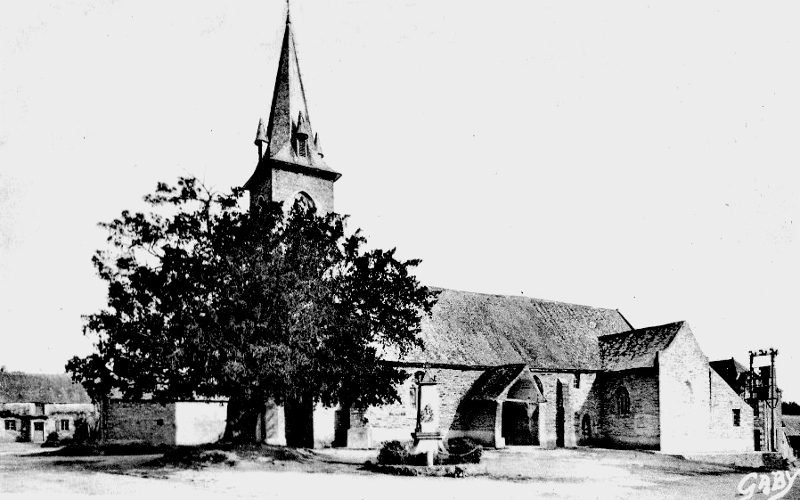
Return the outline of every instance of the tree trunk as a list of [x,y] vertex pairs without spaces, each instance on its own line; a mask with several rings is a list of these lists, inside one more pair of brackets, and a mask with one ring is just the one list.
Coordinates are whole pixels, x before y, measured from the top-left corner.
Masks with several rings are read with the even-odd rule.
[[284,407],[286,424],[286,440],[287,446],[302,448],[314,448],[313,413],[314,407],[313,398],[306,397],[286,402]]
[[261,414],[264,410],[265,405],[261,402],[249,400],[239,397],[233,396],[228,403],[227,411],[226,428],[223,437],[223,442],[240,443],[255,443],[261,441],[261,437],[257,435],[258,422]]

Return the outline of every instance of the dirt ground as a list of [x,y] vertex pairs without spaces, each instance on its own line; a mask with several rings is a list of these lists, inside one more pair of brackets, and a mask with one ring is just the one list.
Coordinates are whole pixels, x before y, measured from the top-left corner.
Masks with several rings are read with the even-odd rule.
[[[121,497],[230,498],[302,499],[323,496],[327,499],[375,499],[386,500],[416,498],[468,498],[626,499],[656,498],[673,499],[744,499],[736,488],[747,472],[714,465],[706,465],[651,453],[599,449],[545,450],[524,447],[486,452],[475,476],[466,478],[398,477],[369,472],[363,468],[364,461],[375,459],[376,451],[322,450],[304,452],[299,459],[285,460],[268,457],[253,457],[197,468],[147,465],[161,455],[70,457],[41,455],[42,449],[33,444],[0,444],[0,498],[69,497],[92,495]],[[783,499],[800,499],[799,479]],[[763,500],[769,497],[756,491],[752,499]]]

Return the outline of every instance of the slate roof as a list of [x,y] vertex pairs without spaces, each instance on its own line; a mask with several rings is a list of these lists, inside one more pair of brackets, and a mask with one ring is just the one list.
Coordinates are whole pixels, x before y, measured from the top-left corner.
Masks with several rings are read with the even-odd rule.
[[616,371],[641,368],[654,367],[657,353],[668,347],[676,335],[686,323],[682,321],[664,325],[634,330],[622,333],[604,336],[600,338],[600,347],[602,359],[602,369],[610,371]]
[[789,437],[796,436],[800,436],[800,415],[783,415],[782,418],[783,426],[785,435]]
[[73,383],[69,375],[31,374],[19,372],[0,372],[0,403],[91,403],[91,399],[81,385]]
[[516,364],[528,364],[531,368],[600,370],[598,336],[630,330],[630,326],[619,311],[518,296],[493,295],[442,289],[435,289],[441,292],[430,317],[423,317],[421,337],[426,349],[412,352],[401,360],[407,362],[438,363],[489,366]]
[[746,385],[748,369],[733,358],[728,359],[718,360],[709,362],[709,366],[715,370],[728,385],[740,394],[744,391]]

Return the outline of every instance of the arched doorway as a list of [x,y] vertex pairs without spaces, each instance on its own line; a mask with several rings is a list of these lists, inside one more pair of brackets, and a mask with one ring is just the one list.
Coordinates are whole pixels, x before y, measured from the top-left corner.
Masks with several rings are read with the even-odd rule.
[[518,379],[512,384],[507,393],[506,399],[502,404],[502,435],[508,445],[539,445],[539,401],[543,399],[537,381],[526,376]]

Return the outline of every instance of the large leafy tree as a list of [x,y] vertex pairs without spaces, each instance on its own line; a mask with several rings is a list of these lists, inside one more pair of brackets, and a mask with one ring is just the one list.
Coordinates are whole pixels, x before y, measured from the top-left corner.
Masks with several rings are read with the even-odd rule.
[[[72,358],[66,367],[97,401],[116,390],[129,399],[149,395],[157,399],[172,400],[199,397],[229,397],[228,438],[254,439],[255,419],[267,400],[309,412],[314,404],[373,405],[397,400],[395,385],[405,377],[401,371],[379,360],[388,351],[401,356],[421,344],[418,337],[421,315],[429,313],[436,296],[408,272],[420,261],[397,261],[394,251],[364,250],[366,241],[359,232],[347,233],[343,216],[332,214],[321,216],[299,204],[287,212],[278,204],[267,205],[252,213],[238,209],[241,192],[211,193],[194,178],[181,178],[175,187],[162,184],[144,200],[152,206],[150,213],[122,213],[121,218],[100,225],[108,231],[109,249],[96,252],[93,261],[99,275],[108,284],[108,307],[85,317],[84,333],[96,336],[96,352],[85,358]],[[301,436],[295,444],[308,444]]]

